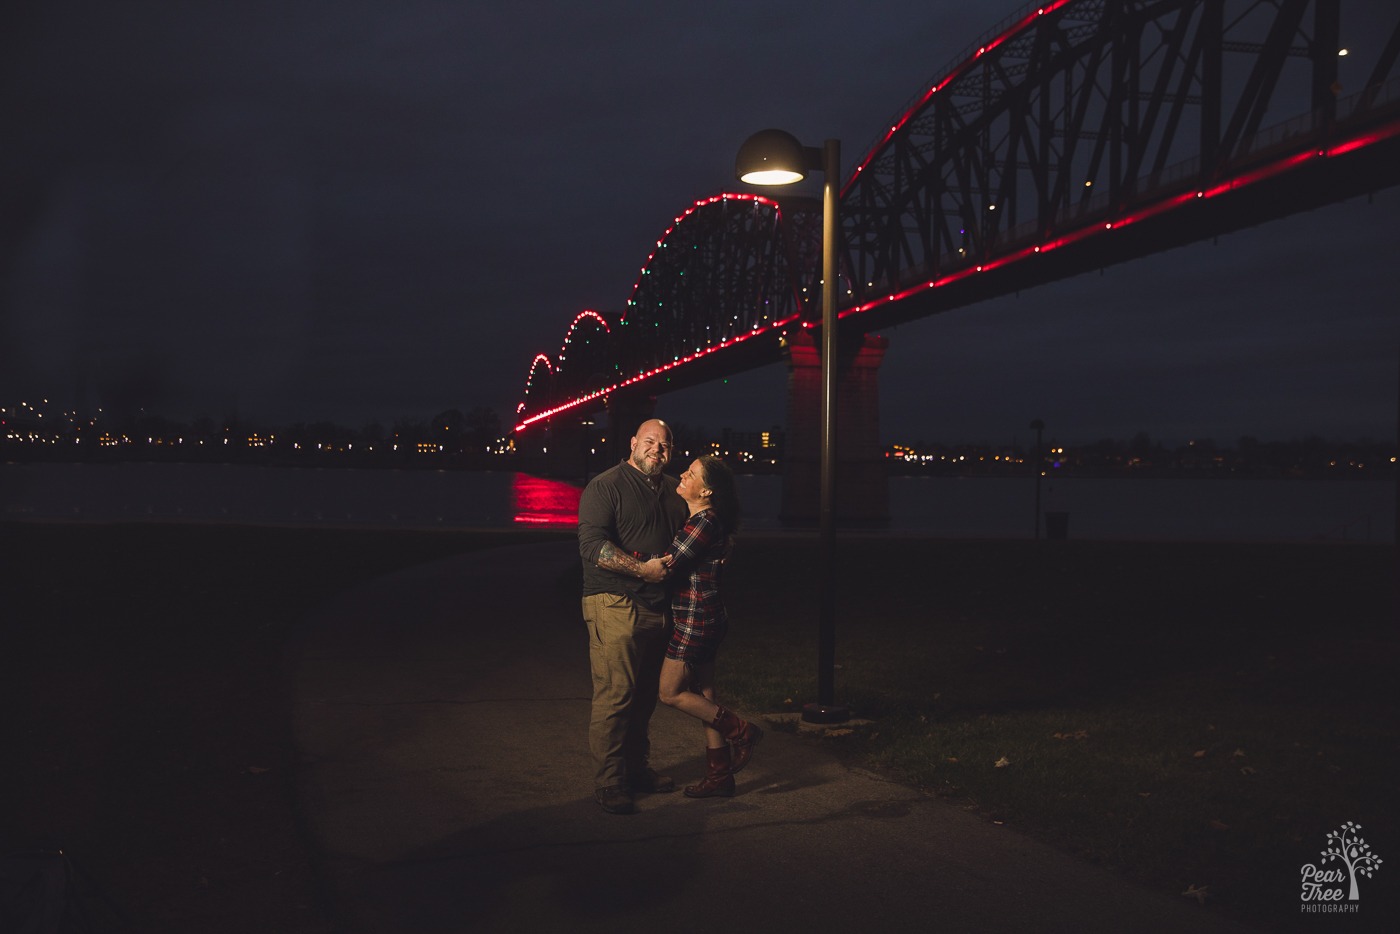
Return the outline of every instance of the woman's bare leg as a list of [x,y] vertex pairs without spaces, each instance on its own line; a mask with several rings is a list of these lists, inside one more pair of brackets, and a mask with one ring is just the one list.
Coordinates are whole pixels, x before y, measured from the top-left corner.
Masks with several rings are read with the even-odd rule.
[[712,661],[703,665],[692,666],[690,670],[690,680],[691,690],[697,693],[708,703],[711,713],[705,721],[706,745],[708,749],[717,749],[727,744],[722,734],[710,726],[719,710],[714,685],[715,663]]
[[724,738],[709,726],[713,721],[719,709],[714,700],[714,662],[692,667],[679,660],[667,658],[663,661],[659,695],[661,702],[702,721],[706,726],[706,740],[708,748],[718,748],[726,743]]

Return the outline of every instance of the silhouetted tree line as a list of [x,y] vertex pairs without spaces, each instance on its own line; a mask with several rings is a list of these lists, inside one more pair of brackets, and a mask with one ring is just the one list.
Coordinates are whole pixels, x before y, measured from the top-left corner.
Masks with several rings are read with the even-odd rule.
[[444,410],[428,420],[400,419],[387,429],[377,421],[355,428],[327,421],[303,422],[269,427],[235,415],[216,419],[204,415],[185,423],[145,412],[67,420],[10,418],[0,441],[8,460],[135,460],[245,462],[324,466],[444,466],[470,468],[500,467],[492,458],[502,437],[500,417],[490,408],[476,407],[465,413],[457,409]]

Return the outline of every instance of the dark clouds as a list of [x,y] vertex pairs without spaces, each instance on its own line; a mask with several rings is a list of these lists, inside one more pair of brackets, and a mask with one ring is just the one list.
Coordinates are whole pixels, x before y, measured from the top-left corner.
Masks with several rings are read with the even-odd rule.
[[[272,421],[425,418],[447,407],[513,409],[535,352],[556,352],[570,319],[582,308],[621,309],[656,238],[692,201],[730,187],[734,149],[753,130],[779,124],[809,142],[840,136],[849,168],[923,84],[1010,9],[919,3],[601,3],[289,2],[120,4],[55,0],[10,12],[0,57],[0,250],[0,400],[44,394],[85,406],[141,405],[177,416],[239,414]],[[1036,415],[1080,438],[1148,431],[1159,436],[1383,435],[1394,429],[1397,348],[1394,192],[1346,204],[1192,247],[896,329],[883,377],[886,435],[1002,438]],[[779,366],[662,400],[675,418],[697,424],[761,427],[784,420],[784,373]]]

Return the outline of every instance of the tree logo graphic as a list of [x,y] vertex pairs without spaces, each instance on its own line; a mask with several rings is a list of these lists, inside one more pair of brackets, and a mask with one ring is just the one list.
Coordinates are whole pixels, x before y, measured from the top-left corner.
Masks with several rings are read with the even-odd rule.
[[[1363,876],[1369,879],[1384,862],[1358,834],[1361,826],[1348,820],[1339,830],[1327,833],[1327,847],[1322,852],[1319,866],[1308,864],[1302,867],[1302,902],[1307,903],[1331,903],[1343,901],[1358,902],[1359,896],[1358,878]],[[1349,884],[1349,892],[1342,887]]]

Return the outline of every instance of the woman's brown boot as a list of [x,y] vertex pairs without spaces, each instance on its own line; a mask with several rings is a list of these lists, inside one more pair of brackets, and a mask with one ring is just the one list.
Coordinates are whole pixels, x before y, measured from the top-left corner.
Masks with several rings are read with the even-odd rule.
[[724,737],[733,750],[731,772],[737,773],[747,765],[752,754],[752,747],[762,739],[763,733],[759,727],[742,719],[722,706],[718,706],[717,712],[710,726]]
[[731,797],[735,792],[735,782],[731,771],[729,746],[724,746],[716,749],[706,748],[707,774],[700,783],[684,788],[684,794],[689,797],[698,798],[717,796]]

